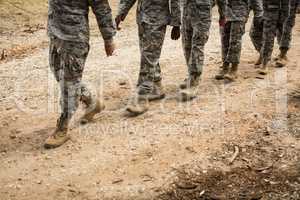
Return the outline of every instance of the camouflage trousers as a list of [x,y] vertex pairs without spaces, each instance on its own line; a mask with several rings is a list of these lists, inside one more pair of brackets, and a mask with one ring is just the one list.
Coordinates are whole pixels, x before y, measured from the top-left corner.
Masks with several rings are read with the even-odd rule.
[[274,11],[274,13],[267,13],[269,17],[268,17],[264,19],[263,28],[263,34],[262,45],[260,53],[261,58],[264,65],[266,65],[271,59],[273,51],[275,38],[277,32],[281,27],[283,25],[284,19],[279,13],[278,11]]
[[241,52],[242,46],[242,38],[245,32],[245,22],[243,21],[227,21],[221,33],[222,48],[222,52],[223,62],[227,63],[238,64],[240,63]]
[[50,43],[49,62],[51,71],[53,72],[56,79],[60,86],[61,97],[60,101],[62,113],[59,126],[67,126],[67,123],[77,109],[80,101],[87,105],[91,104],[92,98],[91,93],[81,81],[85,63],[89,50],[89,44],[85,43],[66,41],[61,40],[57,38],[51,38]]
[[263,38],[263,20],[258,19],[254,18],[253,19],[252,24],[251,26],[249,35],[251,39],[252,43],[254,46],[256,50],[256,51],[260,52],[262,46]]
[[204,62],[204,49],[209,37],[209,32],[211,24],[211,6],[207,6],[203,5],[200,6],[195,3],[190,2],[184,9],[182,23],[182,40],[184,53],[186,61],[188,68],[189,75],[195,75],[200,76],[202,73]]
[[143,85],[151,85],[155,82],[161,81],[161,70],[160,66],[159,61],[164,40],[166,32],[166,25],[153,25],[145,23],[142,23],[138,25],[139,42],[141,58],[140,65],[140,70],[138,82],[138,86]]
[[293,27],[295,26],[295,22],[297,9],[297,4],[296,0],[291,0],[290,14],[287,20],[283,20],[279,21],[281,22],[279,27],[277,31],[277,40],[280,47],[280,49],[284,49],[287,50],[290,48],[292,39],[292,35]]

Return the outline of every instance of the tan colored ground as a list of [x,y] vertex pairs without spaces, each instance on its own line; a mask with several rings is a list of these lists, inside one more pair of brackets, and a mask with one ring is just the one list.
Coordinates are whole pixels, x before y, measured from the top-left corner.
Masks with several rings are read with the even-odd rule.
[[[0,65],[0,199],[100,199],[158,199],[157,194],[164,193],[161,198],[174,199],[194,199],[197,192],[197,198],[216,199],[229,199],[230,191],[234,194],[246,194],[245,199],[250,199],[250,191],[259,195],[261,199],[299,199],[300,191],[300,145],[299,141],[300,99],[299,87],[300,35],[299,16],[294,33],[293,47],[290,53],[290,62],[288,68],[272,69],[271,74],[264,79],[258,78],[252,65],[257,56],[252,46],[247,33],[244,38],[242,61],[239,80],[231,85],[216,81],[212,78],[217,71],[220,64],[220,44],[216,14],[206,50],[206,64],[201,84],[199,88],[199,98],[189,103],[178,103],[175,98],[178,84],[185,78],[186,70],[180,42],[174,42],[167,38],[162,52],[161,63],[164,78],[163,82],[169,97],[161,102],[151,103],[149,112],[136,118],[129,118],[124,115],[124,110],[134,89],[139,67],[139,54],[134,12],[133,10],[116,39],[118,48],[115,56],[106,58],[102,47],[103,43],[92,20],[91,52],[86,66],[84,79],[93,91],[101,94],[107,105],[107,110],[98,116],[94,123],[82,127],[78,123],[79,112],[72,124],[72,140],[61,148],[49,151],[42,148],[43,141],[54,130],[56,119],[59,113],[58,102],[58,88],[48,68],[46,25],[46,2],[0,1],[0,48],[7,52]],[[199,182],[197,187],[178,186],[173,190],[169,185],[177,175],[177,168],[181,169],[185,163],[191,169],[196,166],[202,173],[192,173],[192,177]],[[232,165],[228,163],[233,154],[235,146],[239,148],[239,153]],[[172,192],[167,197],[164,191],[178,191],[177,197]],[[116,9],[117,2],[112,0],[112,6]],[[261,184],[250,187],[253,181]],[[179,176],[177,182],[181,183],[183,176]],[[30,10],[35,14],[30,14],[25,10]],[[192,195],[185,193],[186,189]],[[203,177],[200,181],[198,176]]]

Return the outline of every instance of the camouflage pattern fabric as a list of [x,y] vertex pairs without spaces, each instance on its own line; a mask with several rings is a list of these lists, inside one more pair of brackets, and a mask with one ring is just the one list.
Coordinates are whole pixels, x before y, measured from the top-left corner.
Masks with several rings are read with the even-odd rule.
[[[138,0],[137,10],[137,22],[138,24],[145,23],[152,25],[163,25],[180,26],[181,21],[180,0]],[[118,12],[118,16],[122,16],[126,17],[129,11],[136,2],[137,0],[120,0],[120,2]]]
[[[258,0],[260,1],[253,2],[251,6],[250,4],[251,9],[253,9],[254,13],[254,17],[252,21],[252,23],[249,34],[252,42],[255,48],[258,52],[260,52],[262,44],[263,32],[263,0]],[[255,14],[256,13],[258,14]]]
[[254,19],[261,19],[263,15],[263,9],[261,0],[217,0],[216,2],[219,8],[220,18],[226,18],[226,23],[224,27],[220,27],[221,38],[222,46],[222,56],[223,62],[236,64],[240,64],[240,59],[242,44],[242,38],[245,32],[245,25],[248,19],[251,8],[254,12]]
[[111,9],[109,5],[108,0],[78,0],[74,1],[68,0],[63,1],[55,0],[49,0],[48,25],[48,35],[51,37],[56,37],[60,39],[68,41],[87,42],[89,41],[89,28],[88,19],[89,7],[91,7],[96,17],[102,36],[104,40],[110,40],[116,33],[114,24],[112,18]]
[[176,26],[181,26],[181,19],[180,0],[124,0],[120,0],[117,17],[118,16],[126,17],[129,11],[137,1],[137,20],[139,36],[139,43],[141,56],[140,71],[138,82],[138,86],[142,87],[142,85],[146,88],[150,88],[154,85],[154,82],[159,82],[161,79],[161,71],[159,63],[162,47],[166,33],[166,29],[167,25]]
[[282,19],[281,22],[279,29],[277,31],[277,38],[280,48],[280,49],[284,49],[288,50],[290,48],[291,44],[293,27],[295,26],[295,22],[297,9],[298,5],[298,0],[290,0],[290,14],[287,20],[283,22],[282,23]]
[[182,35],[183,47],[189,74],[198,76],[202,74],[202,70],[204,62],[204,47],[208,40],[209,36],[209,32],[211,24],[211,17],[212,13],[211,8],[212,10],[211,0],[185,0],[183,6]]
[[153,82],[159,82],[161,79],[161,71],[159,61],[164,40],[166,32],[166,25],[151,25],[146,23],[138,24],[139,41],[141,57],[141,65],[138,82],[138,86],[142,84],[147,85],[152,85]]
[[84,69],[84,65],[89,51],[89,44],[85,43],[66,41],[62,40],[58,38],[52,37],[50,40],[50,49],[49,56],[50,68],[59,84],[60,84],[61,98],[60,102],[63,115],[68,118],[66,120],[70,119],[76,110],[77,110],[79,101],[82,101],[85,105],[89,105],[92,100],[91,94],[84,84],[81,83],[82,75]]
[[250,27],[250,32],[249,34],[252,42],[255,48],[259,53],[260,51],[262,46],[263,34],[263,20],[255,18],[254,18],[252,22],[251,29]]
[[271,57],[273,52],[274,42],[276,35],[277,30],[281,28],[282,24],[283,21],[284,23],[289,16],[290,8],[289,10],[290,4],[289,6],[290,2],[289,0],[264,0],[264,18],[263,37],[263,41],[261,50],[260,55],[262,59],[264,65],[266,65],[271,59]]
[[225,17],[227,21],[247,21],[249,15],[250,9],[253,9],[255,18],[256,17],[262,17],[263,12],[261,0],[216,0],[216,2],[219,7],[219,12],[222,17]]
[[82,0],[72,1],[68,0],[64,1],[54,0],[49,0],[48,27],[48,34],[50,38],[50,44],[49,61],[50,67],[60,85],[61,97],[61,105],[62,113],[57,126],[61,129],[66,128],[69,120],[77,109],[79,101],[81,101],[87,105],[91,104],[92,99],[91,94],[87,88],[81,83],[82,75],[85,63],[89,50],[89,28],[88,19],[89,7],[91,7],[96,17],[100,31],[104,40],[108,41],[112,40],[116,32],[113,20],[112,19],[111,9],[107,0]]
[[224,55],[223,60],[223,62],[227,63],[238,64],[240,63],[240,59],[242,46],[242,38],[245,32],[245,22],[241,21],[230,21],[225,24],[224,30],[223,28],[222,40],[223,44],[222,45],[222,54]]

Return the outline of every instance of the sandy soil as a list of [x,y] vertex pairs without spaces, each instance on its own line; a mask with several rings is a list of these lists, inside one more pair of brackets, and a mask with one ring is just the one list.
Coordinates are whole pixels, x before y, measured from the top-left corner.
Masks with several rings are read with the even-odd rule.
[[[107,110],[96,117],[94,123],[84,126],[79,125],[78,118],[82,113],[81,108],[72,123],[71,132],[72,140],[60,148],[48,151],[42,148],[43,141],[55,129],[55,121],[59,114],[59,90],[48,67],[46,25],[46,3],[39,2],[34,6],[11,1],[23,9],[37,10],[36,17],[11,5],[8,1],[0,1],[1,16],[0,29],[0,47],[5,50],[5,55],[0,64],[0,199],[122,199],[299,199],[300,191],[300,162],[299,158],[300,146],[299,114],[300,106],[299,78],[300,34],[299,16],[294,33],[293,49],[289,52],[290,60],[288,68],[274,69],[264,80],[256,74],[253,65],[257,55],[251,43],[247,33],[244,37],[243,53],[239,81],[230,84],[216,81],[212,78],[217,71],[220,64],[220,43],[216,13],[206,51],[206,64],[201,84],[198,90],[199,97],[192,102],[181,103],[176,100],[177,86],[185,78],[186,70],[180,41],[172,42],[168,32],[161,58],[164,85],[168,95],[164,101],[151,103],[149,112],[136,118],[128,118],[123,112],[134,89],[139,69],[139,54],[134,12],[133,10],[116,39],[118,48],[114,56],[108,59],[104,56],[103,43],[92,19],[91,51],[86,66],[84,79],[93,92],[106,101]],[[112,0],[112,6],[116,9],[117,2]],[[14,52],[15,48],[22,48],[21,52]]]

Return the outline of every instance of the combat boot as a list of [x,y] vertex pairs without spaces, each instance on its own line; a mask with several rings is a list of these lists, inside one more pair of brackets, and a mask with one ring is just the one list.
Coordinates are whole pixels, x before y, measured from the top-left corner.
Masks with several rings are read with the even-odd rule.
[[225,76],[229,71],[229,65],[228,63],[224,63],[220,68],[220,69],[217,75],[215,75],[215,79],[218,80],[223,80]]
[[67,115],[62,114],[57,123],[57,127],[53,134],[47,138],[44,144],[44,146],[46,149],[50,149],[59,147],[65,143],[70,139],[70,136],[68,134],[68,122]]
[[101,112],[105,109],[105,105],[99,100],[94,101],[96,102],[91,101],[89,104],[86,104],[87,107],[86,108],[85,114],[82,116],[81,121],[80,119],[81,124],[85,124],[91,122],[96,114],[100,113]]
[[144,84],[141,84],[138,88],[138,100],[142,101],[147,100],[145,101],[150,101],[159,100],[165,98],[165,94],[160,80],[156,82]]
[[262,69],[261,67],[258,71],[259,74],[263,75],[267,75],[269,70],[269,64],[267,63],[268,64],[263,64]]
[[287,65],[288,59],[287,54],[288,50],[286,49],[282,49],[281,48],[280,53],[276,59],[276,61],[275,66],[279,68],[284,67]]
[[194,88],[198,86],[200,81],[200,75],[198,74],[190,74],[192,75],[188,75],[190,76],[184,80],[182,84],[179,85],[180,89],[185,89]]
[[238,64],[232,64],[232,66],[229,72],[230,73],[228,73],[223,77],[226,79],[230,81],[235,81],[238,77],[237,70],[238,72]]
[[148,111],[148,101],[144,101],[138,100],[132,102],[127,106],[126,110],[130,115],[132,117],[141,115]]
[[254,65],[257,67],[259,67],[262,63],[262,59],[260,55]]

